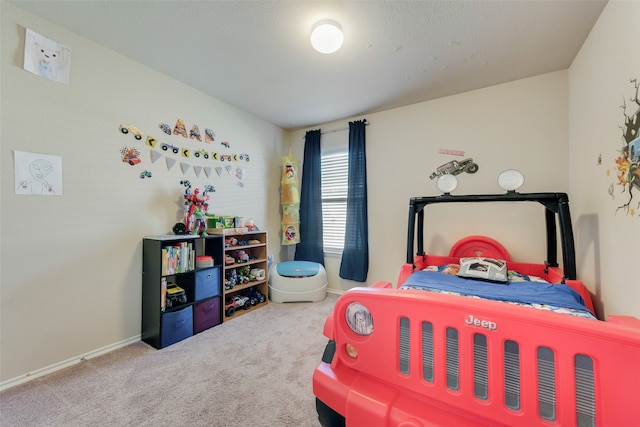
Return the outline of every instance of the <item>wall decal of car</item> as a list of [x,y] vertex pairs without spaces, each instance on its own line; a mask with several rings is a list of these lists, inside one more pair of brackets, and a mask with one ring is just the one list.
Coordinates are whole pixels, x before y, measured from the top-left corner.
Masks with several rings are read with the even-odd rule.
[[120,151],[122,155],[122,162],[128,163],[128,164],[133,166],[137,164],[141,163],[140,154],[139,150],[135,148],[131,147],[123,147]]
[[171,135],[172,131],[170,125],[166,123],[161,123],[160,122],[159,127],[165,134],[170,135]]
[[140,140],[142,139],[142,132],[140,131],[135,127],[131,125],[122,125],[121,124],[120,129],[123,134],[127,134],[130,132],[134,135],[135,139]]
[[232,156],[229,154],[221,154],[220,157],[220,161],[227,161],[231,162],[232,160]]
[[439,177],[446,174],[457,175],[463,172],[467,173],[472,174],[477,172],[479,168],[477,164],[473,162],[473,158],[467,158],[461,161],[453,160],[442,165],[437,168],[436,171],[431,174],[429,178],[433,180],[434,178]]
[[162,143],[161,147],[163,151],[167,151],[170,150],[175,154],[179,153],[179,148],[173,145],[165,143]]
[[194,156],[198,159],[201,155],[204,159],[208,159],[209,158],[209,154],[206,150],[202,149],[194,152]]

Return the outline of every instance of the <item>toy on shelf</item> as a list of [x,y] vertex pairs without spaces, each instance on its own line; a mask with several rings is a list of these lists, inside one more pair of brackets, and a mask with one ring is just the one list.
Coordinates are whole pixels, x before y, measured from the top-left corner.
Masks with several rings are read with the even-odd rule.
[[169,283],[166,289],[166,308],[169,309],[173,307],[174,305],[178,305],[183,304],[187,302],[187,298],[185,290],[177,285],[173,283]]
[[233,289],[238,282],[237,279],[237,274],[236,269],[230,269],[232,270],[227,270],[225,274],[225,290],[228,290]]
[[245,222],[244,226],[249,230],[247,231],[259,231],[259,230],[253,219],[254,218],[248,218]]
[[264,269],[260,268],[254,268],[250,270],[250,274],[254,277],[254,280],[265,280],[266,276],[266,273]]
[[252,287],[243,292],[246,297],[250,298],[250,304],[253,306],[266,301],[266,296],[257,290],[256,288]]
[[208,201],[210,197],[207,193],[215,192],[215,188],[210,185],[206,185],[202,194],[197,187],[191,193],[191,183],[187,180],[183,180],[179,183],[185,187],[185,191],[183,196],[184,202],[184,225],[185,227],[184,234],[206,235],[207,223],[207,219]]
[[256,280],[254,275],[252,275],[250,270],[250,266],[246,265],[241,267],[240,267],[237,272],[238,279],[238,283],[245,284]]
[[251,307],[251,303],[250,298],[245,296],[240,295],[236,295],[225,301],[225,312],[227,316],[232,316],[235,312],[235,308],[243,308],[247,310]]
[[241,263],[248,262],[249,260],[249,255],[243,250],[235,250],[230,253],[231,257],[235,260],[235,262]]

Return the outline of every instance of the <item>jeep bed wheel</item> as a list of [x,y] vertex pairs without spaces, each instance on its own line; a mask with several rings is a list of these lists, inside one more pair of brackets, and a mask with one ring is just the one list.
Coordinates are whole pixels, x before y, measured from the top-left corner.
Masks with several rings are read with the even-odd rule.
[[346,427],[345,418],[331,408],[323,402],[316,397],[316,408],[318,415],[318,419],[320,423],[323,427]]
[[226,309],[226,314],[228,317],[233,316],[235,312],[235,308],[234,307],[230,307]]

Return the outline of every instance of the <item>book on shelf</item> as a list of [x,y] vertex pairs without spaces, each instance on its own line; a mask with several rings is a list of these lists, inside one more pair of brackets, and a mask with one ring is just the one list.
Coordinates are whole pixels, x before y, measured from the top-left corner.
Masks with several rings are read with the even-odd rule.
[[162,262],[162,274],[163,276],[195,270],[195,250],[193,244],[190,242],[179,242],[174,244],[168,245],[163,247],[161,252]]
[[165,311],[166,303],[167,280],[166,277],[162,277],[161,280],[161,311]]

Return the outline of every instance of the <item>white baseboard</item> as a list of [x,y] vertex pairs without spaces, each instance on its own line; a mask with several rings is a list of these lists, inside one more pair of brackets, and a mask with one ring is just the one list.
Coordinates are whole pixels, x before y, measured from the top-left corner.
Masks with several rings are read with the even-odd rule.
[[109,345],[89,352],[51,365],[2,382],[0,384],[0,391],[4,390],[60,370],[69,367],[87,360],[107,353],[134,343],[140,341],[141,337],[142,336],[138,335],[128,339],[115,343]]
[[341,290],[331,289],[333,288],[328,288],[327,291],[327,293],[338,295],[340,295],[344,294],[345,291]]

